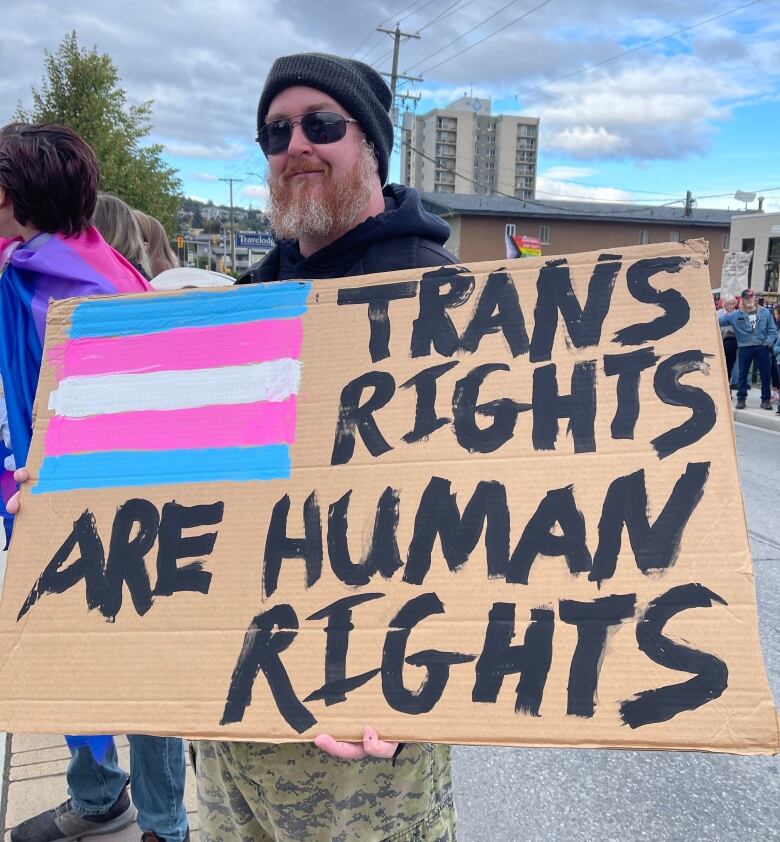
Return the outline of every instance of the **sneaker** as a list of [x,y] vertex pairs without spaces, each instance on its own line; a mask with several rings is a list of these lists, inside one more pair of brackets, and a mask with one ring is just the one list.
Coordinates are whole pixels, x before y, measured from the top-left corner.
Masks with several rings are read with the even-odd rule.
[[[141,842],[164,842],[164,840],[162,839],[153,832],[148,831],[143,833],[141,838]],[[188,829],[184,838],[183,842],[190,842],[190,838],[189,829]]]
[[745,409],[746,407],[746,403],[745,399],[738,399],[736,403],[736,409]]
[[59,806],[26,820],[12,829],[10,837],[11,842],[71,842],[91,835],[112,833],[129,825],[136,820],[137,812],[130,800],[125,786],[117,800],[107,813],[102,815],[82,816],[75,812],[70,799]]
[[764,401],[762,400],[760,405],[761,409],[767,410],[771,411],[773,407],[772,406],[771,401],[767,400]]

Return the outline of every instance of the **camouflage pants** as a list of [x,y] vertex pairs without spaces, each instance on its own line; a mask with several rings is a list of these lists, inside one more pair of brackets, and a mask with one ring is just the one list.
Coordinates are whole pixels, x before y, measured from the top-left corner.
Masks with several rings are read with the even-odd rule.
[[456,839],[449,747],[427,744],[406,744],[393,765],[391,760],[369,758],[359,761],[345,761],[332,758],[309,743],[274,744],[204,741],[197,743],[197,779],[201,842],[396,842],[452,842]]

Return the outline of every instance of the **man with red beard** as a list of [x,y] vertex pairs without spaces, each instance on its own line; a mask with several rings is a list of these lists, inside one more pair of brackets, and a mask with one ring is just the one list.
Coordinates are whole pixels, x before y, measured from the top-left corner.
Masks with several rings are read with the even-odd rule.
[[[386,183],[394,134],[390,118],[391,92],[379,74],[361,62],[323,54],[299,54],[276,59],[266,82],[258,105],[258,141],[268,160],[269,212],[276,246],[238,281],[243,283],[342,277],[455,263],[455,258],[443,246],[449,235],[449,225],[422,209],[419,194],[411,188]],[[268,744],[204,741],[197,745],[198,800],[202,840],[206,842],[332,842],[413,842],[450,842],[456,838],[449,747],[429,744],[398,744],[382,741],[373,727],[365,727],[363,743],[342,743],[323,733],[312,743]]]

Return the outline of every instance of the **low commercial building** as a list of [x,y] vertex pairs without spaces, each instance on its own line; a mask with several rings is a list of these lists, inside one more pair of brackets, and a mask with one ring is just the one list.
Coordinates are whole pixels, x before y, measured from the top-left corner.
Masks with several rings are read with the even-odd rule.
[[523,235],[540,239],[542,255],[557,255],[654,243],[703,238],[709,243],[711,284],[713,288],[719,287],[724,255],[728,252],[732,219],[738,212],[694,207],[639,207],[630,204],[586,202],[553,202],[515,199],[492,195],[466,195],[436,192],[423,194],[423,203],[427,209],[443,217],[451,225],[452,233],[447,245],[464,263],[500,259],[506,256],[505,237]]
[[780,275],[780,213],[749,213],[733,216],[731,223],[731,249],[737,251],[752,252],[753,256],[750,264],[748,285],[757,291],[778,294]]

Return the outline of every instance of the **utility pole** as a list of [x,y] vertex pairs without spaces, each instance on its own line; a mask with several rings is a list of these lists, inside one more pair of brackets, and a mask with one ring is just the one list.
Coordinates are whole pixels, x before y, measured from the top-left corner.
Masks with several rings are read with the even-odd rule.
[[685,206],[684,216],[688,218],[692,217],[693,213],[693,208],[694,202],[692,194],[692,191],[688,190],[686,193]]
[[234,220],[233,189],[233,184],[234,182],[238,183],[243,182],[243,179],[231,178],[220,178],[219,180],[229,184],[230,192],[230,219],[231,241],[231,268],[234,273],[237,272],[236,265],[236,244]]
[[401,40],[410,38],[421,39],[420,33],[406,33],[401,31],[398,23],[393,31],[382,27],[377,27],[377,31],[390,35],[394,38],[392,69],[390,73],[382,72],[382,75],[389,77],[391,81],[390,85],[392,94],[391,108],[395,108],[397,82],[399,80],[423,82],[422,77],[414,77],[398,73],[398,69]]

